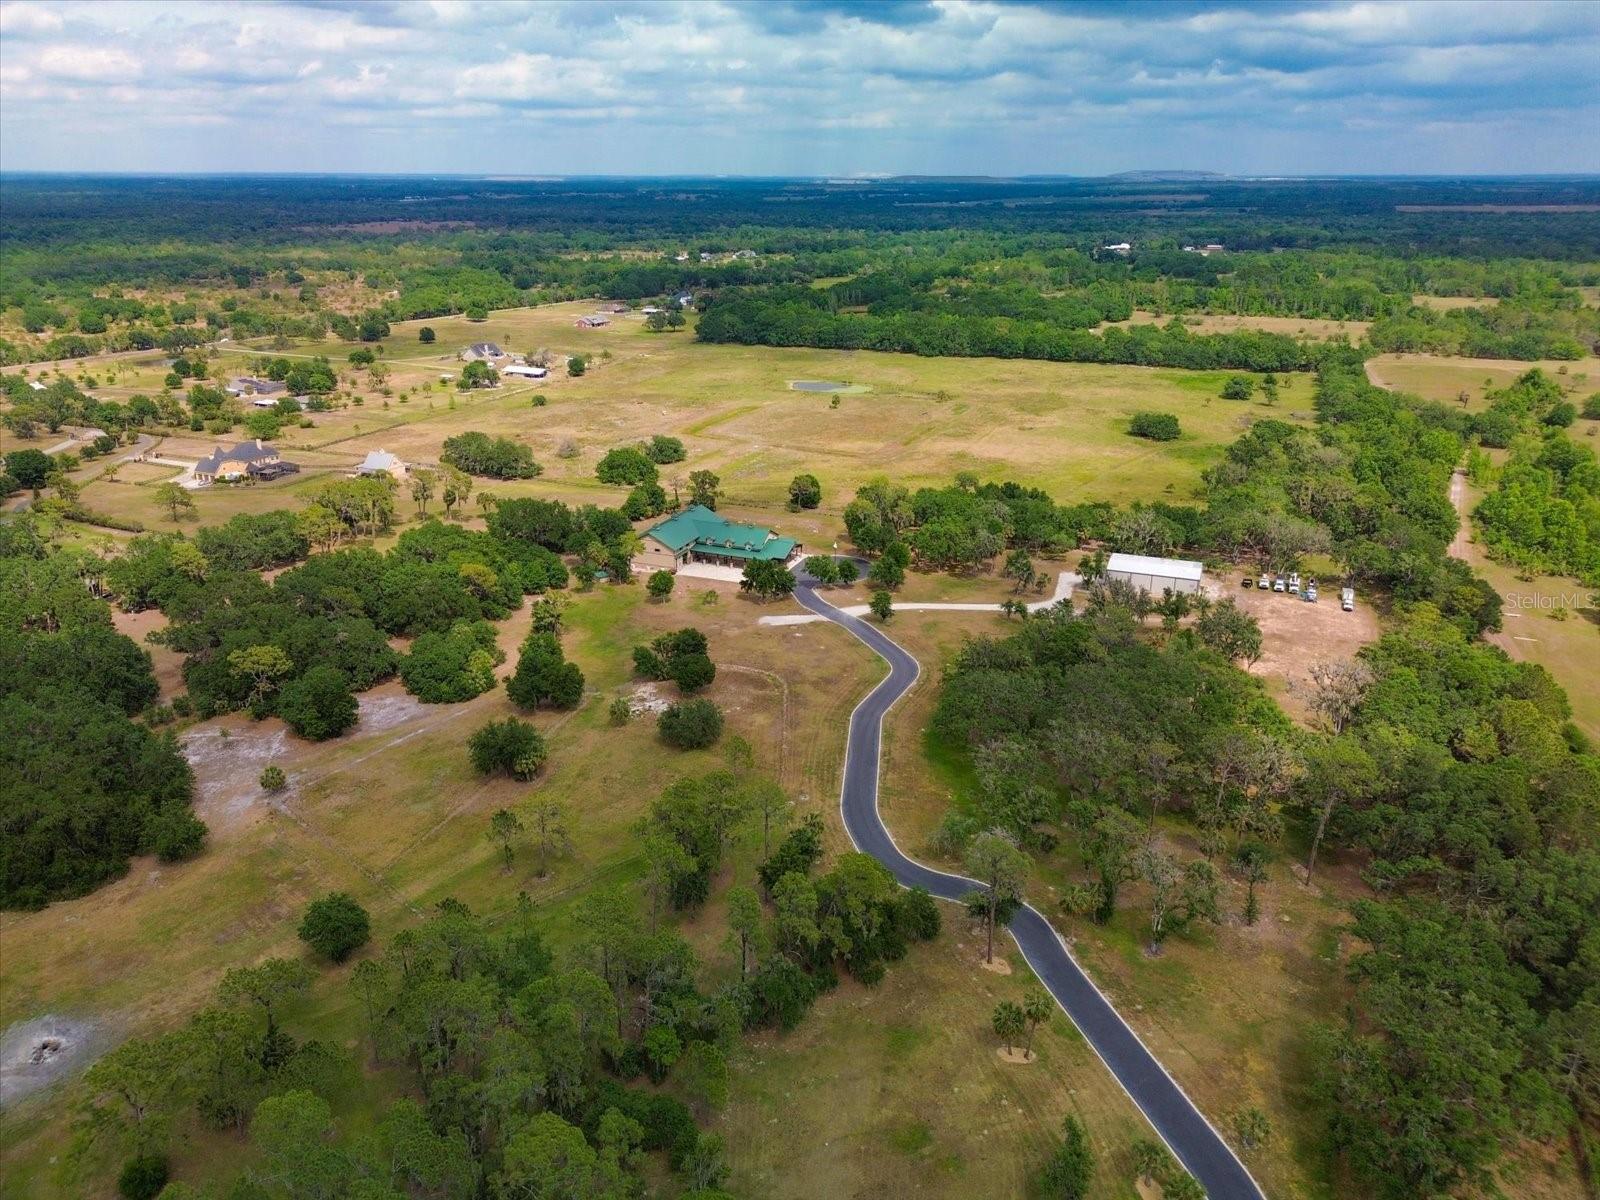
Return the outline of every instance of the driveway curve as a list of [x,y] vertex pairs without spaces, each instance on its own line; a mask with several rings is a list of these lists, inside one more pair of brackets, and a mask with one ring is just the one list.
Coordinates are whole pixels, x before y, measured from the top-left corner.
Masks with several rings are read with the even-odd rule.
[[[1008,928],[1027,962],[1178,1160],[1198,1180],[1212,1200],[1264,1200],[1264,1194],[1239,1159],[1075,961],[1058,932],[1039,911],[1030,905],[1020,908]],[[901,853],[877,811],[882,718],[920,677],[920,663],[880,629],[829,604],[802,578],[794,597],[804,608],[844,628],[889,663],[889,673],[858,705],[850,717],[841,799],[843,823],[856,848],[876,858],[906,887],[921,886],[940,899],[958,901],[980,886],[974,881],[925,866]]]

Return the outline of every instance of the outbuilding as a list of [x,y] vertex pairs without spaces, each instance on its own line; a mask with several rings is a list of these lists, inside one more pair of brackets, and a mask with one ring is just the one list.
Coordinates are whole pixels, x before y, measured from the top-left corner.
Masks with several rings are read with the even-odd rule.
[[1115,553],[1107,560],[1106,577],[1113,580],[1121,580],[1156,597],[1169,590],[1175,593],[1195,593],[1199,591],[1203,572],[1203,564],[1198,561]]

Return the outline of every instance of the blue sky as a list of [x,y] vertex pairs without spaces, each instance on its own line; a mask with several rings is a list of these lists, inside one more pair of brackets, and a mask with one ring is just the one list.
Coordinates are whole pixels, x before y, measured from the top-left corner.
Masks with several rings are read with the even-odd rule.
[[0,170],[453,172],[481,174],[1096,174],[1143,168],[1213,169],[1239,174],[1600,172],[1600,0],[1393,3],[1001,2],[986,0],[603,2],[308,0],[301,3],[0,0]]

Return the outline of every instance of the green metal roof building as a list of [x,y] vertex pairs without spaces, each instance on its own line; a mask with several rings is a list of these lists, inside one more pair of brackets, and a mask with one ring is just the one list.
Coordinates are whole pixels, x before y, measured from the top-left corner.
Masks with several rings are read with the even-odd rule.
[[750,560],[787,561],[800,547],[794,538],[779,537],[768,528],[736,523],[701,505],[691,505],[647,530],[642,536],[643,550],[635,561],[635,570],[652,571],[661,569],[674,570],[688,562],[702,562],[741,567]]

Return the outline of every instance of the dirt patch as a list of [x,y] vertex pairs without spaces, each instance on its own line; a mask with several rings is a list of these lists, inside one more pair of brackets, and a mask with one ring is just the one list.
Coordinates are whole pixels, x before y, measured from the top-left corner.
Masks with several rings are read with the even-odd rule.
[[385,685],[384,688],[361,695],[358,700],[359,716],[354,732],[358,734],[367,734],[379,732],[392,728],[421,715],[428,707],[408,693],[398,689],[400,685]]
[[984,969],[1003,976],[1008,976],[1012,974],[1012,968],[1009,962],[1003,957],[997,957],[991,960],[983,960],[980,964]]
[[0,1107],[6,1107],[83,1069],[108,1048],[109,1034],[102,1022],[49,1014],[11,1025],[0,1036]]
[[256,723],[243,716],[232,716],[193,730],[180,741],[183,752],[194,771],[196,783],[195,812],[214,832],[242,821],[255,807],[265,802],[265,796],[258,782],[264,767],[281,761],[292,747],[291,733],[276,719]]
[[658,715],[667,709],[674,701],[663,695],[659,683],[641,683],[628,698],[630,716],[637,717],[648,715]]
[[1234,596],[1240,608],[1254,616],[1262,627],[1263,656],[1250,670],[1266,680],[1277,698],[1289,714],[1304,724],[1309,718],[1310,668],[1320,661],[1351,659],[1361,647],[1380,637],[1378,617],[1368,601],[1358,594],[1356,610],[1346,613],[1340,607],[1337,579],[1324,580],[1321,599],[1313,604],[1278,593],[1236,586],[1244,570],[1238,569],[1226,577],[1233,586],[1226,593]]
[[997,1056],[1004,1062],[1020,1065],[1029,1064],[1035,1061],[1036,1055],[1031,1051],[1015,1047],[1009,1048],[1001,1047],[996,1050]]

